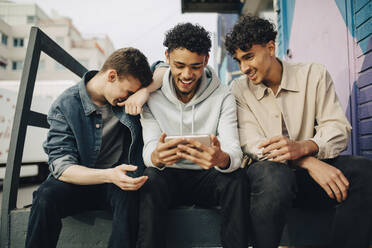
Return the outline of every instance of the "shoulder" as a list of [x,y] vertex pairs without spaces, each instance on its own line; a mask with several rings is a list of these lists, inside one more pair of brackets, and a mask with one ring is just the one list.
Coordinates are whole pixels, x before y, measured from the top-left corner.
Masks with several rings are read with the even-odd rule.
[[242,94],[244,91],[248,90],[248,86],[247,79],[246,75],[243,75],[237,78],[232,81],[230,87],[231,91],[234,96],[238,96]]
[[209,105],[211,103],[210,107],[214,108],[217,106],[222,106],[220,107],[226,106],[235,105],[235,98],[231,91],[231,89],[228,85],[221,83],[220,84],[208,98],[209,98],[208,101]]
[[79,109],[80,108],[76,108],[77,104],[81,106],[81,102],[79,94],[79,89],[78,84],[76,84],[67,89],[59,96],[57,98],[52,104],[49,113],[49,115],[54,115],[59,112],[71,111]]
[[79,96],[79,83],[76,83],[76,84],[68,88],[63,92],[61,94],[58,98],[63,99],[75,98],[78,94]]
[[207,97],[207,98],[215,96],[222,98],[220,99],[224,99],[227,97],[231,95],[231,90],[229,86],[228,85],[221,82],[216,72],[212,68],[208,66],[205,70],[206,72],[206,74],[210,81],[209,85],[205,91],[206,92],[211,91],[211,93],[209,97]]
[[150,96],[146,104],[148,110],[152,112],[156,112],[161,111],[165,109],[173,108],[173,104],[174,105],[168,98],[161,89],[158,89],[150,94]]
[[237,88],[246,86],[247,82],[247,78],[246,75],[241,75],[241,76],[232,80],[231,84],[231,88]]
[[325,66],[321,64],[315,63],[289,63],[283,62],[284,66],[284,75],[288,78],[295,79],[301,88],[306,87],[317,87],[318,84],[324,81],[328,74],[328,72]]
[[216,88],[215,92],[219,94],[227,94],[231,92],[231,90],[229,86],[220,82],[218,87]]
[[147,103],[161,100],[166,98],[165,94],[164,93],[161,88],[158,89],[152,92],[151,93],[147,102]]
[[288,70],[290,73],[294,73],[304,75],[312,74],[316,74],[320,75],[326,72],[327,70],[325,66],[321,64],[312,62],[313,63],[288,63],[284,62]]

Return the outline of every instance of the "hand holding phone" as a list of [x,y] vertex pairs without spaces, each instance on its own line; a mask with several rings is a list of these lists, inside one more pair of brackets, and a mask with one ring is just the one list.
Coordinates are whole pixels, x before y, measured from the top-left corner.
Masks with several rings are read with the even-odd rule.
[[182,159],[177,155],[178,150],[177,146],[183,142],[184,142],[184,138],[176,138],[169,141],[165,141],[166,135],[165,133],[162,133],[160,137],[159,141],[155,150],[152,152],[151,157],[152,162],[154,165],[159,167],[167,165],[171,165],[175,163],[179,160]]
[[200,142],[190,138],[186,138],[187,144],[185,145],[181,143],[177,146],[180,151],[176,153],[180,157],[191,161],[197,164],[203,168],[208,170],[215,166],[222,168],[228,167],[230,163],[230,156],[225,152],[221,150],[221,146],[219,141],[215,135],[211,135],[209,140],[210,140],[209,146],[205,145]]

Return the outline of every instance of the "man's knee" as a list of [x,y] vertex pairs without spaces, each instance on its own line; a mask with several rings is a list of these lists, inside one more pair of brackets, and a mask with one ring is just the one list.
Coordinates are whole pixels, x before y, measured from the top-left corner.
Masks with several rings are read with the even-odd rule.
[[114,210],[117,209],[121,211],[126,209],[130,209],[137,208],[138,204],[138,191],[126,191],[121,189],[115,185],[109,185],[113,188],[112,190],[114,191],[111,197],[111,203]]
[[146,182],[142,187],[140,191],[142,195],[147,192],[148,193],[153,194],[163,192],[167,192],[168,188],[168,184],[166,178],[166,176],[163,170],[160,170],[156,168],[151,167],[147,167],[144,172],[144,176],[147,176],[148,178]]
[[154,184],[160,184],[164,183],[165,179],[164,181],[165,177],[161,174],[163,174],[162,171],[156,168],[151,167],[147,167],[149,168],[146,168],[143,175],[148,177],[148,179],[145,184],[149,185],[149,184],[153,185]]
[[372,189],[372,161],[364,157],[358,156],[351,156],[345,155],[347,156],[340,156],[335,159],[330,160],[330,164],[341,170],[345,176],[350,182],[352,184],[360,182],[364,185],[369,185]]
[[[227,177],[228,177],[229,186],[234,188],[238,188],[247,187],[247,182],[245,173],[244,169],[239,169],[235,171],[230,173],[223,173],[221,174]],[[219,171],[218,173],[220,173]]]
[[269,194],[276,198],[286,198],[284,199],[292,198],[294,194],[295,184],[295,177],[293,172],[286,164],[282,163],[275,162],[269,161],[261,161],[251,164],[246,170],[250,187],[251,194],[264,194],[268,195]]
[[52,208],[53,205],[57,204],[55,199],[54,201],[53,197],[54,198],[56,194],[56,188],[54,184],[48,183],[44,183],[40,185],[40,186],[33,194],[33,199],[32,206],[41,209],[48,209]]
[[69,198],[71,192],[75,190],[76,186],[72,184],[61,181],[52,177],[50,177],[40,185],[40,186],[33,194],[33,200],[32,204],[34,208],[35,207],[42,208],[46,210],[51,209],[63,212],[65,207],[68,202]]

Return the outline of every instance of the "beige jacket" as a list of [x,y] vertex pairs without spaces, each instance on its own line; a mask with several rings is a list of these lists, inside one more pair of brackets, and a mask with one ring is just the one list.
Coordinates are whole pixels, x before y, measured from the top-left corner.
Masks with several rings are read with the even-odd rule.
[[245,75],[235,80],[232,85],[232,92],[236,98],[238,109],[238,120],[240,141],[244,153],[248,154],[255,159],[259,159],[260,150],[257,147],[259,143],[274,136],[282,135],[282,117],[287,128],[290,139],[295,140],[312,140],[318,145],[319,149],[317,156],[319,159],[332,158],[337,156],[346,148],[350,133],[351,127],[342,109],[336,94],[332,79],[324,66],[315,63],[307,64],[303,63],[291,64],[282,61],[283,67],[283,72],[281,84],[275,96],[271,90],[263,84],[255,85],[249,81]]

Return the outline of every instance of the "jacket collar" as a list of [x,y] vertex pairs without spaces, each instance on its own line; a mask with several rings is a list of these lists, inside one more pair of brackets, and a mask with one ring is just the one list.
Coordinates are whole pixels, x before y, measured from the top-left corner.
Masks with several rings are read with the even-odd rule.
[[295,74],[293,70],[293,66],[290,64],[284,61],[278,59],[282,64],[283,68],[283,72],[282,77],[280,88],[285,90],[290,91],[298,92],[299,90],[298,81]]
[[[288,63],[279,59],[278,59],[281,64],[282,64],[283,68],[283,70],[281,82],[278,91],[279,93],[282,89],[283,90],[298,92],[299,90],[298,84],[295,76],[291,71],[291,64]],[[261,83],[257,85],[253,84],[249,80],[247,76],[248,83],[251,90],[257,99],[257,100],[261,100],[264,96],[266,92],[268,89],[268,87],[262,83]]]
[[87,90],[86,85],[89,81],[91,79],[99,72],[97,71],[87,71],[84,75],[82,79],[79,83],[79,93],[84,111],[85,115],[87,116],[97,110],[97,107],[92,101]]

